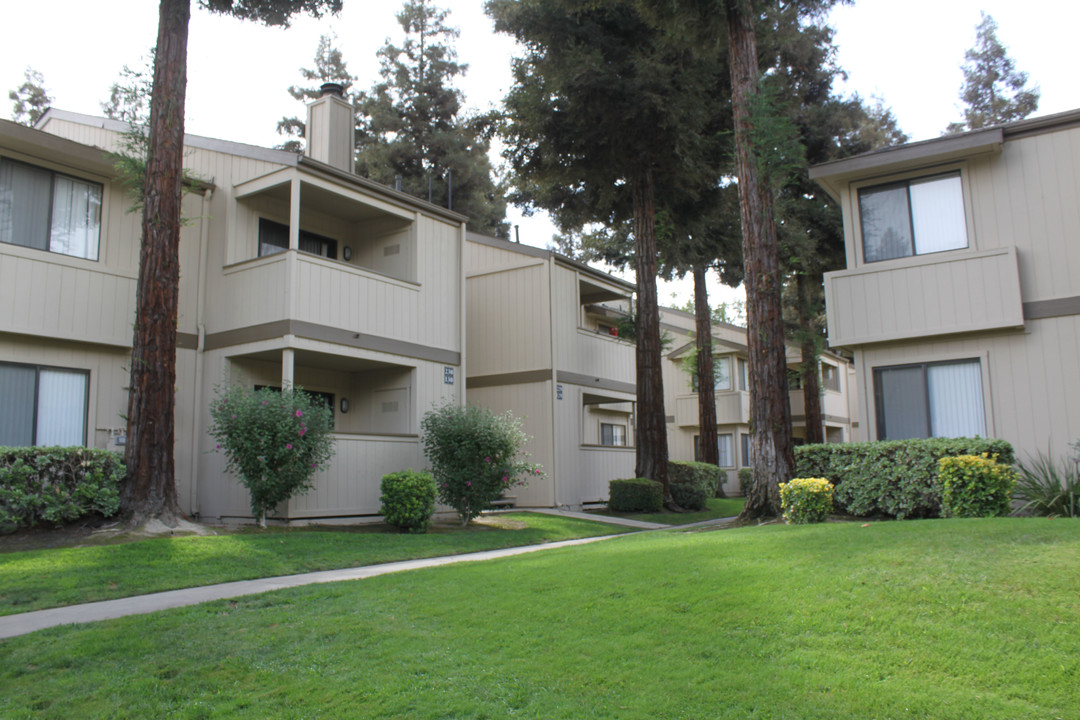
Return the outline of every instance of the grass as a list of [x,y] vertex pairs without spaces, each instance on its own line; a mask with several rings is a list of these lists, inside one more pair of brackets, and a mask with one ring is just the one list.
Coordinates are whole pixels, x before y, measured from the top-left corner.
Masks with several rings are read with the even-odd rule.
[[643,513],[631,514],[611,512],[606,510],[598,511],[597,514],[671,525],[683,525],[715,519],[737,516],[742,510],[745,503],[745,498],[711,498],[707,500],[707,506],[705,510],[697,512],[681,513],[664,512],[656,513]]
[[405,534],[387,531],[385,526],[361,526],[352,531],[346,528],[301,528],[254,531],[206,537],[157,538],[121,544],[15,552],[0,554],[0,615],[230,581],[284,575],[478,551],[624,532],[626,528],[541,514],[515,513],[492,516],[491,524],[472,524],[468,529],[438,527],[428,534]]
[[1080,534],[1072,520],[992,519],[826,524],[637,534],[593,545],[285,591],[79,627],[55,628],[0,643],[0,718],[456,718],[673,718],[998,720],[1080,717]]

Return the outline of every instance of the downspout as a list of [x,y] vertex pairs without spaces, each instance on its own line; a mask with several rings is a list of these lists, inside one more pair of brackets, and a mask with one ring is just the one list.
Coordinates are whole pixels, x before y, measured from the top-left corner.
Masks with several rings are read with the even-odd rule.
[[204,321],[209,242],[209,210],[213,192],[212,188],[207,188],[204,192],[202,203],[200,223],[199,254],[196,307],[197,339],[194,380],[194,406],[192,416],[192,436],[190,465],[192,474],[192,482],[191,507],[193,516],[198,519],[200,514],[199,497],[199,476],[198,461],[203,429],[203,393],[202,382],[206,332]]
[[555,280],[556,270],[554,253],[549,253],[548,262],[548,303],[549,326],[551,375],[552,385],[548,400],[551,408],[551,440],[552,454],[551,483],[553,507],[559,507],[561,496],[559,489],[561,474],[559,470],[558,414],[559,410],[558,389],[558,370],[557,335],[556,326],[557,314],[555,308]]
[[467,320],[467,290],[466,261],[465,257],[467,250],[466,244],[467,238],[466,232],[467,228],[466,223],[462,222],[460,226],[459,239],[459,310],[460,326],[459,349],[459,364],[458,371],[460,375],[460,390],[459,394],[461,407],[466,407],[466,379],[467,375],[466,366]]

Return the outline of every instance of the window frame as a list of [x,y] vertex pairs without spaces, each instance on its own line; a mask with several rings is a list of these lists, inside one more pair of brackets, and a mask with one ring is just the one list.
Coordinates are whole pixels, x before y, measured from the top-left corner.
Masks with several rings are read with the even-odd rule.
[[[599,445],[605,447],[628,447],[628,424],[624,423],[605,422],[601,420],[599,423]],[[605,426],[612,428],[612,443],[608,443],[604,442],[604,430]],[[615,429],[621,429],[622,433],[622,443],[617,442],[618,438]]]
[[[55,166],[26,160],[6,152],[0,155],[0,164],[9,163],[49,174],[50,181],[47,216],[48,220],[45,237],[45,248],[14,242],[0,240],[0,245],[23,248],[30,251],[44,252],[63,257],[92,262],[100,262],[102,250],[103,229],[106,223],[106,204],[105,182],[100,178],[94,179],[87,175],[81,175],[59,169]],[[56,194],[56,182],[58,178],[63,178],[98,189],[98,199],[96,231],[93,256],[75,254],[53,249],[52,233],[54,225],[54,213]]]
[[[822,388],[828,391],[839,393],[841,392],[841,387],[840,370],[839,366],[829,364],[829,363],[821,362],[821,384]],[[829,378],[828,370],[834,373],[835,382],[830,383]]]
[[[279,254],[288,250],[289,223],[282,223],[267,216],[259,216],[257,226],[257,257],[266,257]],[[315,253],[298,248],[299,251],[309,255],[337,261],[340,242],[334,238],[301,228],[299,232],[299,241],[308,240],[327,243],[327,254]],[[270,247],[279,248],[276,252],[263,253],[264,244],[263,235],[264,223],[268,226],[275,226],[275,229],[284,229],[286,236],[286,245],[282,246],[267,242],[265,245]]]
[[0,366],[19,367],[34,370],[34,404],[31,422],[31,443],[28,447],[37,447],[38,423],[40,408],[40,398],[41,370],[48,370],[79,374],[85,377],[83,400],[81,447],[88,447],[89,423],[91,384],[91,371],[88,369],[29,363],[0,361]]
[[[734,441],[734,433],[730,432],[724,433],[717,433],[717,443],[718,459],[720,462],[717,467],[726,468],[732,468],[736,467],[734,455],[735,454]],[[694,455],[694,461],[699,463],[702,456],[701,449],[701,435],[698,433],[693,435]],[[722,462],[725,458],[722,448],[724,444],[721,438],[727,438],[727,463]]]
[[926,409],[925,425],[929,430],[927,438],[943,437],[934,434],[930,406],[931,400],[927,369],[933,367],[956,365],[975,364],[979,370],[979,385],[982,404],[981,411],[984,437],[993,437],[993,429],[991,424],[990,397],[987,385],[988,362],[986,355],[974,356],[966,355],[922,362],[874,366],[870,370],[870,390],[874,401],[873,413],[875,425],[874,434],[876,440],[890,440],[884,433],[887,429],[884,414],[883,391],[880,378],[883,371],[920,368],[922,375],[922,390],[924,394]]
[[[929,168],[923,168],[906,172],[850,183],[852,212],[856,220],[852,223],[857,242],[853,243],[858,265],[870,265],[883,262],[910,261],[943,253],[973,252],[977,250],[973,227],[972,204],[969,192],[969,175],[967,162],[960,162]],[[912,228],[912,254],[872,260],[867,259],[863,223],[863,215],[860,194],[864,191],[902,186],[908,189],[908,212],[909,226],[913,222],[910,195],[910,184],[957,175],[961,185],[960,189],[966,246],[936,251],[919,253],[915,252],[915,236]]]

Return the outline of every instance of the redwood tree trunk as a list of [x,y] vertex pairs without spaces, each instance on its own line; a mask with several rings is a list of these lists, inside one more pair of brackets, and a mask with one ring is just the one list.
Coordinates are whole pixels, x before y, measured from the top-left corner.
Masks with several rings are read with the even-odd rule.
[[737,168],[744,256],[747,305],[750,393],[754,477],[741,518],[753,518],[781,513],[778,483],[790,480],[793,466],[790,413],[781,302],[781,274],[772,193],[759,176],[750,113],[751,101],[757,90],[759,71],[751,4],[745,0],[727,0],[726,6]]
[[698,393],[700,461],[719,465],[718,443],[714,383],[714,361],[712,352],[711,315],[708,300],[706,280],[706,269],[696,265],[693,270],[695,305]]
[[805,421],[805,439],[807,443],[824,443],[824,435],[820,388],[819,355],[810,310],[810,300],[808,296],[807,277],[802,273],[796,274],[799,331],[802,367],[802,381]]
[[186,83],[186,56],[190,9],[189,0],[161,0],[149,131],[149,152],[146,171],[139,276],[137,286],[136,315],[131,368],[126,455],[128,477],[122,497],[124,510],[134,525],[156,516],[171,525],[178,511],[174,471],[174,431],[176,334],[179,270],[178,250],[181,219],[181,191]]
[[636,454],[635,473],[637,477],[649,478],[661,482],[664,486],[665,499],[670,500],[667,478],[668,452],[661,369],[661,351],[656,281],[658,270],[655,227],[654,185],[651,171],[645,171],[633,184],[634,223],[637,297],[636,356],[637,413]]

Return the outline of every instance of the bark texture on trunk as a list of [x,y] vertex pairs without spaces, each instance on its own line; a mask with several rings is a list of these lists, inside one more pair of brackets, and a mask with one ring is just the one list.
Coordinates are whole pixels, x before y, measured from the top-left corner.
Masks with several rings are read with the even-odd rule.
[[711,320],[706,281],[706,268],[696,266],[693,270],[694,285],[697,359],[699,426],[700,461],[719,466],[718,439],[714,385],[714,361],[712,351]]
[[172,525],[178,509],[174,472],[174,425],[179,264],[178,255],[181,220],[181,193],[188,28],[190,13],[189,0],[161,0],[150,121],[150,141],[146,172],[140,258],[128,412],[128,436],[125,460],[129,472],[122,496],[124,511],[135,525],[155,516]]
[[790,413],[781,302],[782,279],[772,193],[760,178],[753,147],[754,141],[750,111],[752,97],[757,91],[759,72],[751,3],[740,0],[727,0],[726,6],[741,222],[742,227],[747,305],[750,393],[754,477],[741,518],[753,518],[781,513],[778,483],[790,480],[793,466]]
[[824,443],[824,434],[821,404],[819,357],[810,310],[808,278],[800,272],[796,277],[797,289],[798,314],[802,368],[802,383],[805,417],[805,439],[808,444]]
[[637,477],[649,478],[661,482],[664,486],[665,499],[670,500],[667,474],[668,452],[661,369],[661,350],[656,281],[658,270],[655,228],[654,185],[651,171],[645,171],[633,184],[633,191],[637,301],[636,352],[637,408],[636,456],[635,471]]

